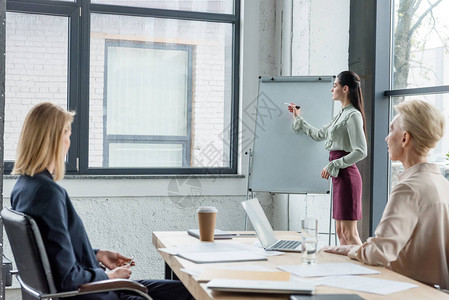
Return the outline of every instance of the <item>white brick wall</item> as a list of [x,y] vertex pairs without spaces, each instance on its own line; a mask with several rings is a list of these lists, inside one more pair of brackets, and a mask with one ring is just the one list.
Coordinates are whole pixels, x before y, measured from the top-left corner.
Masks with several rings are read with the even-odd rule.
[[[225,51],[226,46],[230,47],[230,40],[226,41],[226,36],[230,36],[230,25],[149,18],[105,15],[92,15],[90,53],[89,163],[89,167],[103,167],[103,117],[105,113],[103,106],[104,97],[105,43],[107,39],[143,42],[165,42],[173,44],[188,45],[193,46],[192,65],[192,121],[191,125],[192,149],[192,166],[225,166],[224,161],[228,161],[224,156],[225,149],[230,144],[227,135],[223,141],[223,133],[229,125],[224,123],[225,116],[230,114],[229,96],[225,94],[225,89],[231,89],[224,84],[230,80],[230,74],[225,74],[225,62],[230,64],[231,58],[224,53],[231,53],[230,49]],[[5,131],[5,159],[13,161],[23,119],[31,106],[42,101],[50,101],[66,107],[67,94],[68,19],[64,17],[56,17],[8,13],[7,22],[6,116]]]
[[68,20],[64,17],[29,15],[14,13],[7,13],[6,36],[6,58],[5,127],[5,160],[14,160],[21,127],[26,114],[31,106],[39,102],[48,101],[67,107],[67,66]]

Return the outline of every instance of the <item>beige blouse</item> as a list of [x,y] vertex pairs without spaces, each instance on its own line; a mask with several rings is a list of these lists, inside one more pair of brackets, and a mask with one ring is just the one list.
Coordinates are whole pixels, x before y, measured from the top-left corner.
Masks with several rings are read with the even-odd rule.
[[393,189],[381,220],[375,231],[375,237],[371,237],[361,246],[350,251],[349,257],[371,265],[382,265],[404,275],[427,284],[437,284],[446,289],[449,289],[449,181],[442,176],[437,165],[428,163],[423,163],[412,166],[399,175],[399,182]]

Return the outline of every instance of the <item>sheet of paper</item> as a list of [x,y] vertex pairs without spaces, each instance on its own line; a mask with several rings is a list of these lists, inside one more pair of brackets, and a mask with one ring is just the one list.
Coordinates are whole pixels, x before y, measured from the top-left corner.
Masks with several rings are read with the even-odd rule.
[[212,242],[200,242],[192,244],[184,245],[177,245],[173,247],[159,248],[158,250],[165,252],[171,255],[177,255],[182,252],[182,253],[193,252],[212,252],[235,251],[241,251],[243,250],[252,252],[257,255],[270,256],[280,255],[284,252],[274,251],[266,251],[262,248],[258,248],[254,246],[238,242],[230,241],[216,241]]
[[174,255],[178,254],[180,252],[186,253],[187,252],[202,252],[225,251],[233,251],[240,250],[248,248],[241,243],[230,241],[215,241],[213,242],[199,242],[191,244],[183,245],[177,245],[173,247],[159,248],[158,250],[169,253],[169,254]]
[[[246,264],[242,265],[220,265],[213,269],[220,270],[224,270],[245,271],[252,271],[271,272],[279,272],[275,269],[272,269],[265,266],[257,265],[249,265]],[[197,277],[206,270],[202,266],[201,268],[199,264],[197,268],[191,268],[187,269],[183,268],[180,269],[181,271],[190,275],[194,277]]]
[[200,274],[204,272],[204,270],[202,269],[188,269],[182,268],[179,270],[194,277],[198,277]]
[[281,281],[290,281],[290,273],[281,271],[253,271],[232,270],[218,269],[208,269],[198,276],[197,281],[200,282],[206,282],[215,279],[219,278],[224,279],[231,279],[254,280],[258,280]]
[[200,252],[180,252],[177,254],[178,256],[196,263],[211,263],[230,262],[251,261],[255,261],[268,260],[265,256],[254,253],[250,251],[241,250],[239,251],[222,251]]
[[246,265],[240,265],[222,266],[216,268],[219,269],[232,270],[251,271],[261,271],[268,272],[272,271],[276,272],[278,270],[274,269],[271,269],[265,266],[259,265],[248,265],[244,264]]
[[[252,271],[271,272],[277,272],[277,270],[276,269],[272,269],[265,266],[259,265],[250,265],[245,264],[241,265],[220,265],[213,269],[221,270],[225,270],[244,271]],[[205,271],[205,268],[199,267],[198,265],[198,268],[191,268],[187,269],[183,268],[179,269],[183,272],[186,273],[195,277],[198,277],[201,273]]]
[[278,266],[279,269],[292,273],[294,275],[302,277],[334,276],[339,275],[354,275],[377,274],[381,272],[374,270],[362,266],[357,264],[349,263],[326,263],[324,264],[312,264],[292,265],[288,265]]
[[276,293],[293,294],[307,294],[309,295],[313,293],[315,286],[313,283],[304,281],[302,282],[280,281],[258,280],[225,279],[212,279],[207,285],[208,288],[216,290],[225,291],[247,292],[264,293],[268,293],[272,294]]
[[375,278],[371,278],[360,276],[335,276],[333,277],[325,277],[317,279],[313,281],[316,285],[323,285],[365,292],[383,295],[386,295],[406,290],[412,288],[418,287],[417,285],[409,283]]

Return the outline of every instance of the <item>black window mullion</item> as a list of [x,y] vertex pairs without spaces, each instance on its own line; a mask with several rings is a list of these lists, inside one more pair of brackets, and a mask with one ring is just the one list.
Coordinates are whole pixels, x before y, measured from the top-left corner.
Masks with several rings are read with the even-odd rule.
[[[80,9],[76,8],[72,13],[70,17],[69,36],[69,44],[68,91],[68,109],[78,112],[79,104],[79,70],[78,63],[79,59],[80,31]],[[80,129],[79,114],[74,120],[72,127],[71,146],[68,154],[67,171],[70,172],[78,172],[79,142],[79,137],[82,135]]]
[[56,3],[53,1],[41,1],[37,2],[31,1],[7,0],[6,4],[8,12],[16,12],[36,14],[46,15],[61,16],[70,16],[74,10],[78,6],[73,2],[60,2]]
[[409,96],[418,95],[448,93],[449,91],[449,85],[442,85],[440,86],[427,87],[419,88],[410,88],[393,90],[389,90],[385,91],[385,96],[391,97],[400,96]]
[[204,12],[188,11],[176,10],[162,9],[138,7],[97,4],[91,4],[90,9],[92,13],[101,13],[119,15],[147,17],[155,17],[186,20],[228,23],[238,22],[236,14],[228,14]]
[[189,175],[194,174],[192,175],[217,174],[236,174],[232,169],[228,167],[220,168],[215,167],[213,168],[169,168],[165,167],[155,168],[98,168],[89,168],[84,174],[89,175],[116,175],[120,174],[137,175],[178,175],[185,175],[185,174]]
[[46,0],[7,0],[7,2],[11,2],[29,4],[38,4],[51,5],[70,6],[72,7],[77,6],[76,1],[86,1],[84,0],[68,1],[64,1]]
[[240,0],[235,0],[235,9],[236,21],[233,27],[232,53],[233,63],[232,67],[231,100],[231,113],[230,136],[230,147],[229,151],[230,167],[234,173],[237,173],[238,167],[238,141],[239,123],[238,119],[239,113],[239,65],[240,61],[239,57],[240,49]]
[[118,141],[131,143],[136,142],[140,143],[143,142],[165,142],[170,143],[184,141],[186,141],[190,138],[187,136],[176,136],[154,135],[127,135],[113,134],[109,134],[108,136],[107,134],[107,139],[112,142]]
[[85,1],[77,0],[81,2],[80,33],[80,47],[79,45],[80,52],[78,64],[79,72],[79,96],[78,109],[77,113],[79,114],[79,130],[80,134],[79,139],[79,173],[83,174],[87,173],[88,167],[89,143],[89,99],[90,59],[90,18],[89,1]]

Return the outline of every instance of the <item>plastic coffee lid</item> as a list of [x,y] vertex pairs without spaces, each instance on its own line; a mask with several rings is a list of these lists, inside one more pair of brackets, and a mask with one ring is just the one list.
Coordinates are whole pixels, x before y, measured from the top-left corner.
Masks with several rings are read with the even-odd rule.
[[219,211],[214,207],[210,206],[209,206],[202,206],[197,209],[197,212],[208,213],[215,213]]

